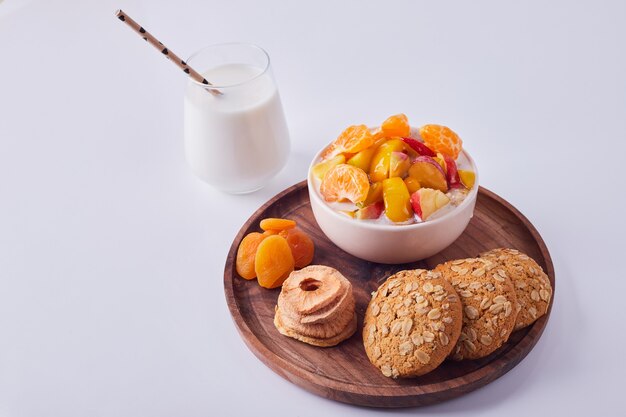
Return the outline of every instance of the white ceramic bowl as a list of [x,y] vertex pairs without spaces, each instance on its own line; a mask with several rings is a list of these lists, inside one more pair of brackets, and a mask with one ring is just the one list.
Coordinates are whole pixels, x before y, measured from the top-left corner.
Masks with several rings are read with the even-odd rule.
[[313,177],[311,168],[320,161],[322,149],[313,159],[309,167],[308,176],[308,191],[314,216],[321,229],[334,244],[345,251],[359,258],[377,263],[394,264],[413,262],[432,256],[452,244],[464,231],[473,215],[478,189],[478,174],[474,161],[467,152],[461,151],[476,174],[476,181],[474,186],[460,205],[442,216],[425,222],[407,225],[398,225],[380,224],[353,219],[332,209],[323,199],[316,185],[320,182]]

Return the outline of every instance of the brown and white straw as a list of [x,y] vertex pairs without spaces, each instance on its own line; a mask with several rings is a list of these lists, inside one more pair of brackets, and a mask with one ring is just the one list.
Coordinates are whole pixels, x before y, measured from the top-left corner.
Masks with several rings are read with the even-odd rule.
[[178,57],[174,52],[169,49],[124,12],[121,9],[116,12],[118,19],[125,23],[145,40],[158,50],[193,79],[199,83],[207,85],[207,91],[217,96],[223,94],[218,90],[209,86],[213,85],[199,73],[191,67],[183,60]]

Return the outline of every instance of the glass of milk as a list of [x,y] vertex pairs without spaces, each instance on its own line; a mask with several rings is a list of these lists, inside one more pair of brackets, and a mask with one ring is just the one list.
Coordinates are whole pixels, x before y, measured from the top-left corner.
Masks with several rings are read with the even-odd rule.
[[223,191],[231,193],[247,193],[260,189],[284,167],[290,150],[289,135],[277,87],[273,77],[268,54],[261,48],[252,44],[232,43],[209,46],[197,52],[188,59],[187,63],[203,75],[222,95],[215,95],[205,90],[206,86],[195,81],[190,78],[187,85],[184,103],[184,134],[186,158],[193,172],[204,181]]

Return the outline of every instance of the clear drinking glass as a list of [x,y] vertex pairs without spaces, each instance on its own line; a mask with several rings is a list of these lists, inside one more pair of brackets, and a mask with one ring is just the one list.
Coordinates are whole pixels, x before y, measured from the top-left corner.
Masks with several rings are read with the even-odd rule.
[[223,191],[231,193],[246,193],[260,189],[284,167],[290,150],[289,135],[278,90],[271,71],[269,56],[262,48],[251,44],[231,43],[205,47],[191,56],[186,62],[203,75],[222,95],[215,95],[205,90],[207,86],[190,79],[186,88],[184,104],[184,133],[186,158],[193,172],[204,181]]

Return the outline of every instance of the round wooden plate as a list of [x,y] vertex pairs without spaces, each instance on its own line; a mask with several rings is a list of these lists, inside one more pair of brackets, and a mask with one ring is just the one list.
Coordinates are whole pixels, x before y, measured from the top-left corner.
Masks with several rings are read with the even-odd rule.
[[[537,231],[523,215],[499,196],[481,187],[478,196],[474,216],[464,233],[455,243],[435,256],[416,263],[397,265],[383,265],[364,261],[347,254],[330,242],[319,228],[312,214],[306,185],[303,181],[283,191],[257,210],[243,226],[233,242],[226,262],[224,280],[226,300],[236,326],[246,344],[255,355],[275,372],[290,381],[320,396],[339,401],[363,406],[382,407],[402,407],[432,404],[456,397],[488,384],[511,369],[523,359],[538,341],[548,320],[552,303],[547,314],[530,326],[512,334],[508,342],[493,354],[480,360],[456,362],[446,361],[437,369],[422,377],[396,380],[385,377],[369,361],[365,353],[361,335],[364,313],[373,291],[391,274],[404,269],[425,268],[429,269],[446,260],[476,256],[483,251],[498,247],[509,247],[521,250],[536,260],[546,271],[554,288],[554,270],[547,248]],[[356,334],[336,347],[322,348],[311,346],[279,334],[273,325],[274,309],[280,289],[268,290],[260,287],[255,280],[249,282],[239,277],[235,269],[236,252],[241,239],[249,232],[260,230],[258,221],[267,217],[282,217],[296,220],[300,228],[309,233],[317,246],[313,263],[331,266],[339,270],[352,282],[359,321]]]

